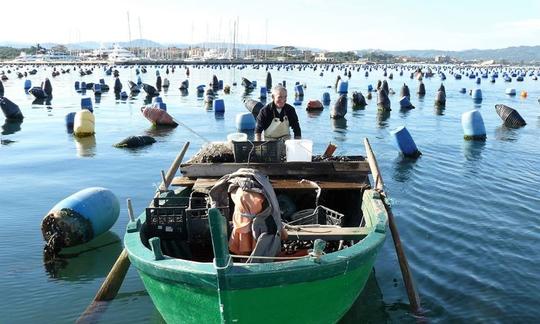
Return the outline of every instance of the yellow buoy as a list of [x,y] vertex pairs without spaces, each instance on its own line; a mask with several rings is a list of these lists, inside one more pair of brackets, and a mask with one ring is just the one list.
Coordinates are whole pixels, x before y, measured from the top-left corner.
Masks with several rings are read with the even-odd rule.
[[525,98],[529,95],[528,94],[526,91],[522,91],[521,93],[521,97],[524,98]]

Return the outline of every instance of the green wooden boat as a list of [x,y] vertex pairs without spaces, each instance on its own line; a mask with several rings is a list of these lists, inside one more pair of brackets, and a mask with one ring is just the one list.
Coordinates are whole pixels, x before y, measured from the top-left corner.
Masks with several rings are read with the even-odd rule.
[[[189,163],[180,165],[181,176],[174,178],[172,185],[180,188],[159,193],[145,211],[136,220],[129,222],[124,241],[131,262],[136,268],[155,306],[168,323],[335,323],[347,312],[362,290],[371,272],[377,255],[387,235],[388,213],[384,192],[370,185],[369,173],[377,181],[380,177],[375,159],[366,139],[367,158],[359,156],[335,161],[272,163]],[[283,250],[294,249],[269,262],[246,263],[244,259],[231,255],[227,245],[230,214],[226,208],[196,208],[194,192],[212,187],[218,178],[244,167],[260,170],[268,176],[277,195],[286,195],[298,206],[317,210],[318,220],[332,216],[341,215],[340,226],[323,224],[287,224],[288,240],[282,242]],[[316,187],[320,188],[319,205],[315,206]],[[306,247],[310,253],[302,255]]]

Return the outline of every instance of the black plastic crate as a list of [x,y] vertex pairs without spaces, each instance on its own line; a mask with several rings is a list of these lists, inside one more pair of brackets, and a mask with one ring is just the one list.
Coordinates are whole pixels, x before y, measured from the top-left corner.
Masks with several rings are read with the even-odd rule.
[[188,236],[186,217],[186,212],[187,206],[176,206],[174,207],[152,207],[146,208],[147,225],[155,232],[168,233],[172,234],[182,240],[187,240]]
[[[146,209],[147,221],[147,225],[155,232],[168,236],[191,242],[202,242],[200,241],[210,242],[211,238],[210,233],[208,217],[208,211],[210,207],[209,202],[206,196],[197,196],[193,195],[190,197],[164,197],[154,198],[154,207],[150,207]],[[218,210],[227,218],[229,215],[229,207],[222,207]]]
[[283,141],[243,141],[239,142],[233,141],[235,163],[276,163],[280,162],[281,153],[283,150]]
[[[186,228],[188,235],[187,240],[191,242],[203,241],[207,241],[211,240],[210,228],[208,218],[209,206],[204,208],[190,208],[186,209]],[[229,207],[218,207],[219,211],[224,217],[228,217],[229,211]]]

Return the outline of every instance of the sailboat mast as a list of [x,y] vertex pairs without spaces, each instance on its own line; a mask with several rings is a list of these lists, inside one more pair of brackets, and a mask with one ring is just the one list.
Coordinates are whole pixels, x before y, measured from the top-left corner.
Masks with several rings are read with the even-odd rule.
[[139,58],[141,55],[141,50],[140,45],[142,41],[143,37],[142,39],[142,33],[140,17],[139,15],[138,20],[139,34],[139,38],[140,40],[138,48],[139,48]]
[[131,34],[130,25],[130,21],[129,10],[127,13],[128,30],[129,44],[130,48],[132,47],[131,44]]

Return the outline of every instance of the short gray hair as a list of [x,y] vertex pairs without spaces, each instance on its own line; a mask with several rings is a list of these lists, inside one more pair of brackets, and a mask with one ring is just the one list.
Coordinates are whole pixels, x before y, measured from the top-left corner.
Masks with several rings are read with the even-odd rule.
[[279,84],[276,84],[278,85],[273,86],[272,90],[272,94],[275,94],[283,91],[286,95],[287,91],[287,90],[283,85]]

